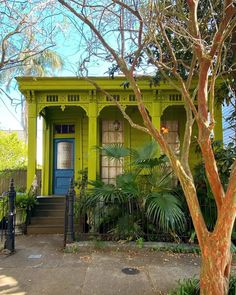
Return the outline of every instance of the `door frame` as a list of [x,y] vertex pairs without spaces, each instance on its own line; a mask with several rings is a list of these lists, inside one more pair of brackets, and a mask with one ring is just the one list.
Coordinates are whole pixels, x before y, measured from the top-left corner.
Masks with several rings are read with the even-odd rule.
[[73,158],[72,156],[73,164],[73,176],[74,178],[75,170],[75,149],[75,137],[65,137],[61,138],[53,138],[53,157],[52,174],[52,193],[55,194],[55,172],[57,164],[57,151],[56,149],[57,143],[62,142],[72,142],[73,144],[73,152],[72,150]]

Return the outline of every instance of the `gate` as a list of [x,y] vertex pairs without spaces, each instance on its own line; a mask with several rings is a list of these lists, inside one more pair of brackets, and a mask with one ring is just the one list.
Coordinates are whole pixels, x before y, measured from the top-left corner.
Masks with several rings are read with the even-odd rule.
[[0,236],[1,248],[3,248],[9,251],[9,253],[13,253],[15,250],[15,202],[16,192],[15,192],[13,179],[11,179],[9,190],[8,192],[2,194],[0,198]]

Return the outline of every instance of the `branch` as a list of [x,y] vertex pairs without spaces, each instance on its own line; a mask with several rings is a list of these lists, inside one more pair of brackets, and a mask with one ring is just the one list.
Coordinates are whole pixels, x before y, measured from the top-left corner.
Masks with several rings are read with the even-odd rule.
[[123,107],[118,101],[114,99],[112,95],[110,95],[110,93],[101,88],[95,81],[90,79],[87,76],[86,79],[90,83],[98,90],[104,94],[105,96],[109,97],[109,99],[113,101],[119,109],[124,117],[129,123],[131,126],[132,127],[139,130],[149,134],[150,136],[150,133],[148,129],[133,122],[133,120],[128,116]]
[[[221,22],[219,26],[219,28],[215,35],[213,39],[213,43],[209,54],[212,59],[216,53],[218,49],[224,41],[223,34],[226,29],[231,29],[232,26],[229,26],[231,19],[235,16],[236,12],[236,8],[235,8],[232,0],[227,0],[229,1],[225,1],[225,6],[224,13],[225,15]],[[234,23],[233,27],[235,25]]]
[[93,31],[98,38],[99,40],[102,44],[112,55],[117,62],[118,63],[117,57],[118,59],[118,57],[114,49],[111,47],[109,45],[105,40],[97,29],[89,19],[79,13],[71,6],[63,0],[58,0],[58,2],[59,2],[71,12],[83,22]]
[[198,24],[197,14],[197,10],[199,1],[197,0],[187,0],[187,2],[189,9],[189,29],[195,41],[196,42],[194,48],[195,46],[196,53],[199,59],[201,59],[203,52],[203,45],[201,41],[201,37]]

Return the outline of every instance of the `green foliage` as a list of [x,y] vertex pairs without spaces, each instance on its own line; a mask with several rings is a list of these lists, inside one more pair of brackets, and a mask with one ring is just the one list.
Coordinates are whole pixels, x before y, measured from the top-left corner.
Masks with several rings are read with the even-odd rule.
[[236,276],[231,276],[230,278],[229,287],[229,291],[228,295],[235,295],[236,293]]
[[31,210],[37,203],[37,201],[34,196],[26,193],[17,193],[16,196],[15,203],[15,207],[17,208],[21,208]]
[[192,246],[184,244],[169,244],[171,245],[157,246],[153,247],[152,250],[155,251],[160,251],[176,253],[191,253],[199,255],[201,252],[199,246]]
[[179,281],[178,286],[177,288],[169,293],[169,295],[196,295],[200,294],[200,288],[199,279],[195,278],[190,278]]
[[[201,206],[203,215],[206,223],[209,230],[213,230],[216,220],[217,216],[217,212],[214,199],[206,174],[203,162],[195,166],[194,171],[195,183],[199,199],[199,202]],[[212,143],[213,148],[218,169],[220,178],[222,182],[223,186],[225,190],[227,189],[229,177],[233,163],[236,157],[236,147],[231,143],[226,146],[224,146],[221,141],[217,141]]]
[[[230,143],[226,146],[225,147],[221,141],[216,141],[212,143],[212,144],[215,157],[221,180],[225,189],[227,188],[229,178],[232,166],[236,157],[236,148],[233,143]],[[195,167],[194,172],[196,185],[199,189],[204,186],[205,189],[209,189],[205,187],[208,185],[203,162],[201,163]],[[208,190],[208,196],[211,192]]]
[[26,146],[24,142],[18,139],[18,137],[16,133],[9,133],[9,134],[3,131],[0,131],[0,171],[2,171],[8,169],[15,169],[24,168],[26,165]]
[[138,239],[139,237],[143,235],[142,228],[141,230],[140,222],[139,220],[135,220],[135,216],[127,214],[123,215],[124,216],[119,217],[115,227],[109,231],[113,236],[116,239],[124,239],[129,240],[129,241]]
[[96,186],[92,189],[91,190],[89,196],[86,201],[86,207],[95,207],[97,203],[101,202],[114,203],[124,203],[126,196],[121,190],[114,185],[112,184],[104,184],[101,186]]
[[0,199],[0,221],[7,215],[8,209],[8,197],[6,196],[2,196]]
[[[157,144],[154,142],[149,142],[144,146],[137,150],[130,150],[120,145],[113,145],[100,148],[102,154],[113,159],[120,160],[124,157],[129,155],[131,158],[131,169],[116,177],[116,184],[106,184],[99,180],[94,181],[90,183],[93,187],[87,191],[87,195],[81,203],[84,211],[96,209],[99,215],[99,210],[103,210],[103,215],[100,219],[102,225],[106,224],[108,231],[118,238],[136,239],[144,235],[147,229],[143,228],[147,222],[152,224],[152,231],[156,233],[158,229],[168,233],[184,231],[185,225],[185,219],[180,199],[173,192],[173,180],[171,171],[167,164],[166,157],[157,158]],[[115,224],[111,229],[111,224]]]
[[181,208],[181,204],[179,200],[173,195],[169,193],[163,193],[153,192],[147,196],[145,204],[148,219],[155,223],[159,228],[165,232],[175,231],[176,229],[180,230],[184,230],[185,226],[185,219],[184,214]]
[[111,144],[109,145],[105,145],[102,147],[98,147],[99,150],[103,152],[102,153],[110,159],[115,160],[120,160],[124,157],[129,156],[130,152],[131,151],[127,148],[126,148],[121,144]]
[[144,240],[141,236],[140,238],[136,239],[135,244],[136,242],[137,247],[141,249],[142,247],[143,249],[144,244]]
[[[178,286],[176,289],[169,292],[169,295],[200,295],[200,286],[199,279],[195,278],[190,278],[179,281]],[[232,276],[230,277],[229,286],[229,290],[228,295],[235,295],[236,293],[236,276]]]

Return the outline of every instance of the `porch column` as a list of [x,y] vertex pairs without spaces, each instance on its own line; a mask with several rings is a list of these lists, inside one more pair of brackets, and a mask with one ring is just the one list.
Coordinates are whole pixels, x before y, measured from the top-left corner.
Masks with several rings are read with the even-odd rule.
[[34,177],[36,173],[36,167],[37,147],[37,118],[36,105],[33,101],[32,103],[28,103],[28,124],[27,128],[28,132],[28,157],[27,178],[27,190],[29,191],[30,188],[32,184]]
[[89,104],[89,108],[88,135],[88,179],[91,180],[96,180],[97,164],[97,148],[96,150],[97,142],[97,115],[97,104],[95,103],[91,103]]
[[222,109],[221,105],[215,105],[214,112],[215,121],[214,132],[214,139],[217,141],[223,141],[223,136],[222,119]]
[[42,173],[42,185],[41,194],[44,196],[49,194],[49,190],[50,170],[50,128],[47,123],[46,120],[46,118],[43,118],[43,145],[42,154],[43,158]]
[[[151,113],[152,122],[155,127],[159,132],[161,128],[161,107],[159,103],[153,103],[152,114]],[[158,144],[158,149],[157,154],[158,158],[160,155],[160,148]]]

